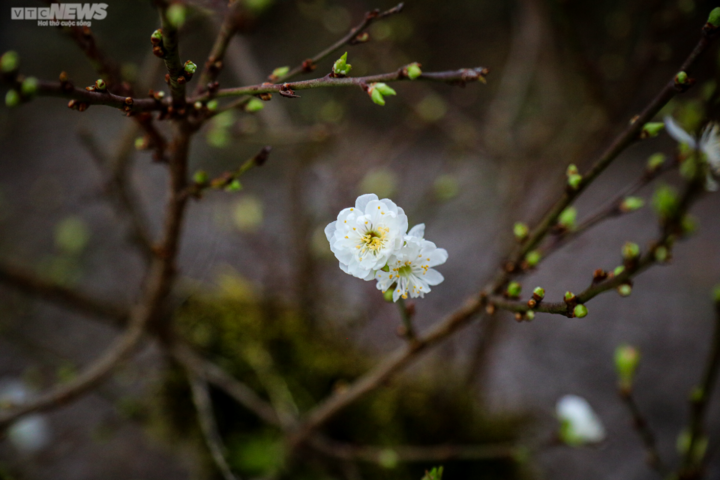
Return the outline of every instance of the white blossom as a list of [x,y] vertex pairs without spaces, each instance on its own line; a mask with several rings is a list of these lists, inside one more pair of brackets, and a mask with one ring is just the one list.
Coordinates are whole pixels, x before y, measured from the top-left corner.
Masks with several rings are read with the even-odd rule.
[[[7,437],[16,449],[22,452],[33,453],[45,448],[50,442],[51,436],[50,427],[44,415],[38,414],[32,414],[21,418],[10,425],[7,432]],[[0,410],[5,406],[18,405],[27,402],[30,398],[30,393],[22,382],[14,379],[5,379],[0,381]]]
[[344,272],[365,280],[375,279],[375,271],[384,267],[392,254],[402,247],[408,227],[408,220],[403,210],[389,199],[380,200],[373,193],[359,196],[353,208],[345,208],[339,214],[336,221],[329,224],[324,230],[330,245],[331,249],[340,263],[340,267]]
[[575,395],[565,395],[557,402],[556,409],[556,413],[561,425],[560,433],[562,440],[571,445],[578,445],[601,442],[605,437],[605,430],[599,418],[587,401],[583,398]]
[[[716,175],[720,175],[720,128],[717,124],[713,123],[708,124],[703,131],[699,140],[692,136],[676,123],[672,117],[668,116],[665,119],[665,125],[668,134],[679,143],[686,145],[691,150],[704,154],[704,158],[708,163],[712,172]],[[710,191],[714,191],[718,189],[718,184],[712,176],[712,173],[708,173],[706,184],[706,189]]]
[[431,291],[431,287],[439,284],[445,279],[440,273],[432,268],[445,263],[448,257],[446,249],[437,248],[434,243],[423,239],[425,225],[421,224],[412,229],[405,239],[405,244],[391,256],[387,264],[387,271],[380,270],[376,272],[377,288],[384,292],[393,286],[393,301],[397,302],[400,297],[405,298],[409,296],[413,298],[422,297]]

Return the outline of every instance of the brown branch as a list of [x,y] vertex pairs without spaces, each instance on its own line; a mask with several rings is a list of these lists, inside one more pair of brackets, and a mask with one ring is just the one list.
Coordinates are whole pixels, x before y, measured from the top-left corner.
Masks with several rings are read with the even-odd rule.
[[402,462],[442,462],[456,460],[473,461],[495,459],[503,459],[512,460],[522,451],[522,447],[510,444],[450,445],[418,446],[401,445],[385,447],[354,445],[336,441],[320,435],[316,435],[309,440],[308,444],[325,455],[349,461],[362,461],[382,465],[384,457],[389,453]]
[[278,82],[284,82],[302,73],[308,73],[314,70],[319,62],[333,54],[340,51],[345,46],[361,43],[359,37],[372,23],[398,13],[402,11],[405,4],[401,3],[387,11],[381,12],[377,9],[366,13],[362,22],[350,30],[347,34],[332,45],[327,48],[313,57],[304,61],[299,65],[290,70],[288,73],[274,80]]
[[215,421],[208,385],[205,380],[195,375],[192,371],[188,371],[188,380],[191,387],[193,401],[195,405],[199,423],[206,443],[213,459],[216,465],[226,480],[237,480],[237,478],[232,472],[225,458],[225,449]]
[[128,313],[126,309],[110,302],[102,301],[53,282],[42,279],[25,270],[7,265],[0,264],[0,283],[24,293],[37,296],[43,300],[95,317],[107,318],[114,326],[123,326],[127,324]]
[[127,112],[145,112],[166,110],[168,105],[168,101],[158,101],[152,98],[136,98],[120,96],[106,91],[91,91],[84,89],[77,88],[68,82],[53,82],[40,80],[38,84],[37,95],[39,96],[65,98],[87,106],[96,105],[104,105],[120,109]]
[[239,26],[239,16],[241,7],[244,2],[235,2],[229,6],[217,36],[209,54],[203,70],[198,81],[195,93],[197,96],[207,90],[209,84],[215,81],[223,66],[223,61],[229,42],[238,30]]
[[158,1],[158,10],[161,22],[163,47],[164,55],[163,59],[168,73],[168,82],[171,92],[173,106],[179,109],[184,108],[186,101],[186,91],[184,71],[183,65],[179,57],[178,44],[178,33],[177,29],[169,20],[167,16],[168,2],[164,0]]
[[661,476],[665,477],[668,472],[668,468],[661,459],[656,443],[656,438],[646,419],[637,405],[631,390],[621,388],[619,393],[622,400],[630,412],[633,422],[634,427],[641,439],[646,452],[646,460],[647,464],[658,472]]
[[701,461],[699,465],[695,463],[697,459],[695,455],[696,446],[704,433],[704,423],[720,370],[720,300],[715,300],[715,323],[709,351],[704,365],[703,372],[699,386],[692,392],[690,404],[690,417],[688,429],[689,441],[682,460],[682,467],[677,476],[683,480],[701,478],[704,462]]

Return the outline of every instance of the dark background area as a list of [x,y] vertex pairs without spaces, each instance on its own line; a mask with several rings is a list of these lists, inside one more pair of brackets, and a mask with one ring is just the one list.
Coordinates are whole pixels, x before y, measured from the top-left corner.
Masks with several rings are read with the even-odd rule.
[[[376,361],[403,342],[394,333],[400,320],[395,306],[385,303],[373,284],[342,274],[330,251],[322,229],[362,192],[388,196],[406,210],[411,224],[426,223],[427,237],[450,252],[448,262],[439,268],[446,280],[416,304],[418,326],[425,329],[482,287],[498,266],[516,220],[533,223],[559,194],[569,162],[585,169],[600,151],[672,76],[695,43],[714,2],[633,0],[629,1],[521,0],[516,2],[408,0],[402,13],[372,26],[370,43],[347,48],[354,75],[388,72],[415,60],[428,72],[484,65],[491,69],[487,85],[471,84],[464,88],[416,82],[393,85],[399,94],[379,108],[360,89],[303,90],[300,100],[275,97],[258,116],[236,112],[229,126],[215,124],[198,136],[192,147],[191,167],[218,173],[235,167],[266,144],[274,147],[268,164],[245,175],[241,193],[214,193],[191,205],[182,246],[179,298],[186,300],[204,292],[235,288],[251,299],[268,299],[296,310],[308,322],[336,330]],[[468,386],[485,416],[532,415],[520,438],[546,438],[555,427],[554,404],[560,396],[571,393],[587,397],[608,429],[608,440],[599,448],[541,450],[525,474],[537,478],[588,479],[653,478],[627,412],[617,397],[612,355],[618,343],[636,344],[643,356],[636,391],[639,404],[656,431],[661,454],[676,459],[676,438],[687,422],[687,396],[699,378],[712,327],[711,287],[720,280],[718,196],[708,195],[694,208],[700,230],[675,249],[672,263],[641,274],[627,299],[610,292],[588,303],[589,317],[576,319],[539,314],[533,323],[518,323],[502,312],[491,337],[486,324],[473,324],[435,350],[407,373],[412,378],[429,376],[442,388],[444,375],[470,379]],[[0,259],[119,303],[129,303],[137,293],[143,263],[125,237],[125,226],[102,196],[102,178],[77,133],[89,131],[112,156],[128,122],[118,111],[96,106],[83,113],[68,110],[62,99],[41,98],[15,109],[0,108]],[[87,479],[204,478],[203,464],[192,444],[171,443],[155,423],[130,420],[121,406],[141,398],[146,406],[163,378],[164,360],[150,344],[95,393],[46,415],[52,441],[32,454],[0,442],[0,467],[22,479]],[[261,82],[275,67],[294,65],[331,44],[373,8],[391,8],[392,1],[267,1],[267,7],[249,15],[219,78],[222,87]],[[21,379],[37,387],[49,387],[63,370],[73,370],[96,359],[117,333],[107,326],[0,287],[0,382]],[[599,226],[553,256],[523,282],[527,292],[541,284],[551,299],[586,287],[595,268],[613,269],[620,261],[620,246],[629,239],[645,246],[657,233],[657,219],[649,207]],[[53,80],[64,70],[77,85],[91,85],[97,75],[72,42],[56,29],[10,19],[9,7],[36,3],[1,1],[0,51],[17,50],[25,74]],[[108,0],[108,19],[92,23],[101,47],[140,78],[161,61],[146,58],[158,20],[150,2]],[[584,218],[642,174],[648,155],[660,151],[672,156],[674,143],[664,134],[630,149],[578,201],[579,218]],[[181,36],[181,56],[201,65],[211,45],[223,2],[197,2]],[[152,162],[150,152],[137,152],[132,177],[157,234],[165,191],[165,168]],[[717,76],[719,57],[713,47],[693,72],[699,87]],[[702,96],[696,87],[664,110],[676,114]],[[716,401],[710,413],[711,452],[717,452],[720,414]],[[490,347],[479,360],[475,351],[483,338],[490,338]],[[435,442],[446,442],[456,427],[449,423]],[[62,241],[64,233],[81,242],[76,250]],[[333,58],[319,64],[318,77],[329,71]],[[162,74],[157,73],[151,86],[162,89]],[[720,478],[716,458],[710,478]],[[662,181],[678,183],[674,172]],[[639,192],[649,200],[652,187]]]

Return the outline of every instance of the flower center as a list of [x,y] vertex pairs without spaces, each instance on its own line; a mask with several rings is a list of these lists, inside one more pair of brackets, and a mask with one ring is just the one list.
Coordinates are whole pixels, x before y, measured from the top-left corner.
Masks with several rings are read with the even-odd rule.
[[360,240],[360,247],[362,252],[370,251],[370,253],[377,254],[380,249],[384,246],[388,230],[390,229],[379,227],[376,229],[367,230]]
[[401,267],[400,267],[398,271],[398,275],[404,277],[409,276],[412,272],[412,267],[409,265],[405,265]]

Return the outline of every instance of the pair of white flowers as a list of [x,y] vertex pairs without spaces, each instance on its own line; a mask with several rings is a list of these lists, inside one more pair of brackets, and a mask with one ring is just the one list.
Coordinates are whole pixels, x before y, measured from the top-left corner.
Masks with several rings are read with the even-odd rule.
[[699,139],[697,139],[686,131],[675,122],[673,118],[669,116],[665,118],[665,126],[668,134],[682,146],[689,150],[697,152],[701,155],[701,159],[707,163],[710,170],[707,175],[705,188],[709,191],[716,191],[718,188],[718,184],[713,175],[720,176],[720,128],[717,124],[709,123],[705,128]]
[[344,272],[367,281],[377,280],[377,288],[384,292],[393,287],[393,302],[409,296],[413,298],[422,297],[431,291],[431,287],[440,284],[444,279],[442,275],[432,268],[446,262],[448,255],[445,249],[437,248],[435,244],[424,239],[425,224],[416,225],[408,233],[408,220],[403,210],[389,199],[379,200],[376,194],[366,194],[358,197],[354,207],[342,209],[335,221],[331,223],[324,229],[331,248]]

